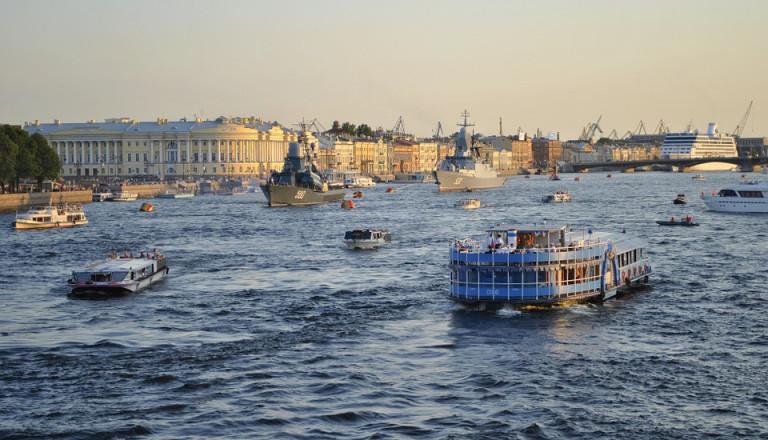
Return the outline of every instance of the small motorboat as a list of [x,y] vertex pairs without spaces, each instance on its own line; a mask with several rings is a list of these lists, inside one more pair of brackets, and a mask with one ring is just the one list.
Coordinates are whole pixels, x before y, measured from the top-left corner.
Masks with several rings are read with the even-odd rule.
[[481,206],[481,201],[478,199],[460,199],[454,202],[455,207],[460,207],[468,210],[480,208]]
[[363,193],[360,191],[357,191],[353,192],[353,198],[363,198]]
[[349,250],[358,249],[376,249],[381,246],[388,245],[391,241],[391,235],[389,231],[384,229],[357,229],[345,232],[344,241]]
[[545,196],[542,200],[542,202],[547,203],[556,203],[571,202],[571,197],[570,193],[563,191],[556,191],[555,193]]
[[702,174],[698,174],[691,177],[693,178],[691,179],[696,180],[705,180],[705,178]]
[[686,201],[685,194],[678,194],[676,198],[673,201],[674,204],[684,204],[688,203]]
[[656,223],[663,226],[697,226],[700,224],[693,220],[691,216],[687,216],[680,220],[677,220],[673,217],[670,218],[670,220],[657,220]]

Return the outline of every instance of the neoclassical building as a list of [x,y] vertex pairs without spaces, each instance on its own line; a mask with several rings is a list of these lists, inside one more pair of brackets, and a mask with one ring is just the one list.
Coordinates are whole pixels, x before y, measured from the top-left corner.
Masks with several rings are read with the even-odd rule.
[[23,128],[30,134],[39,133],[43,135],[62,160],[61,176],[67,178],[103,176],[132,177],[145,176],[194,178],[217,177],[252,177],[265,176],[271,169],[281,169],[290,142],[297,140],[297,133],[256,118],[230,118],[220,117],[213,121],[199,119],[172,121],[160,118],[153,122],[142,122],[128,118],[107,119],[102,123],[93,120],[86,123],[63,123],[57,120],[52,123],[25,123]]

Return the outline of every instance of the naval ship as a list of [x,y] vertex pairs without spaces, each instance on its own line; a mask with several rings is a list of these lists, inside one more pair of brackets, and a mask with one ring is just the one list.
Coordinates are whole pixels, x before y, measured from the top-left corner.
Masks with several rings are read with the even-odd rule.
[[453,156],[447,156],[434,173],[435,179],[440,192],[451,191],[467,191],[499,187],[503,185],[507,179],[502,176],[498,176],[492,165],[488,163],[480,157],[479,146],[475,146],[473,137],[467,132],[466,128],[475,124],[467,124],[469,113],[463,111],[464,123],[458,124],[461,128],[456,138],[455,150]]
[[260,186],[270,206],[287,206],[320,204],[342,200],[347,192],[342,185],[329,184],[326,178],[321,176],[314,159],[316,155],[314,144],[309,145],[307,131],[303,131],[300,137],[301,143],[291,141],[282,171],[273,170],[266,182]]

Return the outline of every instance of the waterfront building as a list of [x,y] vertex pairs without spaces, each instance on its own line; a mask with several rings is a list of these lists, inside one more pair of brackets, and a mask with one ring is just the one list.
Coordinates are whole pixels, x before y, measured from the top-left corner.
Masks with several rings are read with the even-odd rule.
[[276,123],[270,123],[254,117],[244,118],[227,118],[222,116],[213,121],[200,119],[171,121],[161,118],[153,122],[143,122],[127,118],[107,119],[103,122],[91,121],[84,123],[63,123],[57,120],[52,123],[25,123],[23,127],[30,134],[41,133],[62,160],[61,176],[65,179],[83,177],[130,177],[147,176],[187,178],[200,178],[220,176],[237,177],[249,177],[265,176],[270,170],[281,168],[290,142],[297,140],[297,133],[285,129]]
[[487,138],[483,141],[492,145],[494,149],[494,155],[493,164],[498,171],[507,170],[518,170],[530,168],[533,164],[533,157],[532,140],[524,133],[520,133],[515,136],[495,136]]
[[548,167],[557,162],[562,160],[563,148],[563,144],[558,139],[538,138],[532,139],[532,149],[534,166],[541,167]]
[[741,157],[764,157],[768,156],[768,137],[751,138],[741,137],[737,137],[736,139],[738,155]]
[[391,143],[393,147],[392,166],[391,173],[403,173],[408,174],[416,172],[415,165],[418,162],[418,157],[419,151],[417,143],[406,139],[398,138],[394,138]]

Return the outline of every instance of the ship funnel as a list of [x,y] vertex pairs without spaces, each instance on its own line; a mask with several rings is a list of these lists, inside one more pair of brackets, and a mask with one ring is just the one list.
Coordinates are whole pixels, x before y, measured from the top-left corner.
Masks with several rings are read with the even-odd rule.
[[719,135],[719,130],[716,123],[712,122],[710,122],[708,126],[708,135],[711,136]]
[[289,145],[287,157],[301,157],[300,146],[297,142],[291,142]]

